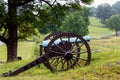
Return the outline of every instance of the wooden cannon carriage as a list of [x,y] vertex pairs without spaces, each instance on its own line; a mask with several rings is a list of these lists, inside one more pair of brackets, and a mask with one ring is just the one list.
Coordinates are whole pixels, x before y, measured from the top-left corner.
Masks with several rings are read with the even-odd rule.
[[20,68],[14,71],[10,71],[6,73],[3,73],[3,75],[4,77],[9,76],[14,76],[33,67],[42,63],[52,72],[59,71],[63,71],[73,68],[75,68],[75,66],[84,66],[90,64],[91,58],[91,51],[88,43],[86,43],[90,41],[90,37],[89,36],[85,36],[83,37],[79,35],[72,33],[54,32],[56,33],[53,33],[47,36],[44,40],[40,46],[40,57],[31,62]]

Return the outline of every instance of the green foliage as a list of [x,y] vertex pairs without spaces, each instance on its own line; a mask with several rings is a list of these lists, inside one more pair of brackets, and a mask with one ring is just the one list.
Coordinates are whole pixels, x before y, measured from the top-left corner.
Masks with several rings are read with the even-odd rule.
[[120,14],[120,1],[117,1],[116,3],[112,5],[112,7],[115,11],[116,14]]
[[37,18],[36,20],[34,13],[33,12],[34,10],[32,2],[31,4],[27,4],[22,7],[18,8],[18,17],[17,15],[18,19],[17,17],[18,21],[18,38],[21,39],[26,39],[35,35],[38,35],[37,31],[36,26],[33,26],[37,24],[36,21],[37,23]]
[[45,4],[42,10],[39,10],[39,14],[41,15],[38,16],[39,22],[42,24],[40,25],[39,25],[38,29],[39,28],[38,30],[41,32],[39,33],[46,34],[50,32],[54,32],[58,30],[64,18],[64,17],[69,9],[69,7],[65,5],[62,5],[58,3],[59,4],[54,5],[53,8],[50,8],[46,5]]
[[81,0],[82,2],[83,3],[90,4],[95,0]]
[[95,17],[96,15],[96,8],[94,7],[90,7],[90,9],[91,15],[89,15]]
[[[46,5],[42,5],[42,9],[40,5],[40,4],[33,5],[34,3],[32,2],[27,4],[26,4],[22,6],[18,7],[17,19],[18,23],[17,21],[18,25],[18,37],[21,39],[26,39],[28,37],[32,37],[30,36],[36,35],[36,31],[35,27],[36,28],[38,29],[40,33],[44,33],[44,34],[48,33],[52,31],[53,32],[58,31],[65,16],[68,10],[70,10],[70,8],[73,8],[77,10],[81,10],[82,9],[80,5],[77,4],[77,2],[73,2],[68,5],[64,4],[66,5],[62,5],[58,3],[52,6],[52,9],[50,6]],[[86,4],[88,4],[92,2],[92,0],[88,0],[84,1],[85,0],[81,1]],[[0,11],[6,10],[5,9],[1,9],[0,7]],[[2,23],[6,21],[2,19]],[[33,12],[37,13],[37,15],[33,13]],[[19,3],[19,1],[16,2]],[[4,12],[0,12],[2,13]],[[20,2],[21,4],[21,1]]]
[[61,27],[61,31],[67,32],[71,32],[84,36],[82,35],[87,35],[88,33],[88,26],[84,19],[81,15],[80,12],[72,12],[74,13],[69,13],[71,14],[67,15],[63,22],[63,25]]
[[102,3],[104,4],[99,5],[96,10],[96,17],[100,18],[102,23],[105,24],[105,20],[109,18],[113,13],[112,9],[110,5],[106,3]]
[[106,21],[106,27],[112,30],[115,30],[117,36],[119,34],[116,32],[120,31],[120,15],[118,14],[115,15],[113,15],[108,19]]
[[82,7],[76,3],[72,3],[70,4],[72,8],[79,10],[82,10]]
[[[83,16],[85,21],[87,24],[85,25],[89,25],[89,21],[88,16],[89,15],[91,14],[89,8],[85,7],[81,8],[83,7],[79,5],[78,4],[73,2],[73,3],[68,4],[70,5],[63,5],[59,4],[59,3],[53,6],[52,9],[50,8],[46,5],[44,5],[43,9],[40,11],[39,12],[40,16],[38,16],[39,19],[42,24],[39,26],[39,29],[40,33],[45,34],[51,32],[53,32],[60,31],[60,27],[62,24],[63,19],[64,21],[65,16],[72,12],[77,11],[77,10],[81,11],[81,15]],[[46,18],[44,18],[45,15]],[[45,14],[42,14],[43,13]]]
[[83,12],[85,16],[85,17],[92,16],[93,15],[92,8],[90,7],[85,7],[84,5],[83,10]]
[[5,4],[3,0],[1,0],[0,3],[0,15],[1,17],[4,13],[5,9]]
[[0,35],[2,36],[5,29],[6,27],[7,29],[6,25],[5,20],[6,22],[6,17],[7,17],[5,9],[6,7],[4,6],[6,6],[4,1],[2,0],[0,2]]
[[113,31],[109,30],[108,28],[104,27],[103,23],[102,25],[100,19],[95,17],[89,17],[90,23],[89,28],[88,26],[89,31],[89,35],[93,38],[94,38],[98,39],[102,37],[106,37],[106,38],[110,36],[111,35],[113,35]]
[[[20,39],[26,39],[34,35],[38,35],[38,31],[37,33],[36,27],[34,27],[34,25],[37,20],[35,19],[35,15],[33,13],[34,8],[33,10],[33,4],[31,3],[32,4],[27,4],[21,7],[18,7],[17,19],[18,37]],[[4,1],[0,1],[0,6],[1,4],[0,9],[0,18],[1,16],[0,23],[0,30],[1,36],[2,36],[7,39],[9,37],[8,34],[8,28],[7,23],[8,19],[7,21],[8,17],[8,14],[5,6],[7,6]]]
[[[36,17],[39,15],[41,16],[41,14],[39,14],[39,11],[37,11],[36,7],[35,7],[37,3],[38,5],[39,3],[39,8],[38,10],[42,10],[43,9],[42,4],[43,6],[43,2],[49,5],[49,7],[54,7],[52,6],[56,5],[57,1],[55,0],[54,0],[54,4],[53,2],[52,4],[53,0],[51,1],[41,0],[43,1],[39,0],[38,1],[36,4],[36,2],[36,0],[8,0],[7,4],[7,8],[4,8],[4,2],[3,0],[1,1],[0,2],[0,10],[2,13],[4,10],[6,13],[6,15],[3,15],[3,13],[2,14],[2,18],[1,16],[1,12],[0,14],[1,21],[0,19],[0,40],[5,43],[6,43],[7,46],[13,46],[11,47],[7,47],[8,49],[7,48],[8,52],[7,50],[8,53],[7,58],[7,62],[12,62],[16,60],[17,58],[17,44],[18,39],[26,39],[24,38],[29,37],[35,34],[37,32],[35,32],[36,30],[34,26],[34,21],[35,23],[35,25],[38,26],[37,22],[38,24],[39,20],[42,24],[49,25],[49,22],[45,22],[47,21],[44,19],[47,19],[45,15],[44,18],[41,18],[45,20],[45,21],[42,22],[39,18],[40,17]],[[50,18],[50,22],[52,19],[53,18]],[[42,13],[43,16],[45,14],[43,13]],[[3,3],[2,6],[1,3],[2,3]],[[47,12],[47,10],[44,11]],[[87,2],[89,2],[88,0]],[[37,12],[38,14],[36,14]],[[49,17],[51,17],[50,15]],[[56,13],[55,14],[56,16]],[[12,44],[9,44],[10,43]]]
[[89,20],[89,16],[92,14],[89,7],[85,7],[84,5],[82,12],[81,10],[81,16],[83,16],[85,23],[86,21],[86,25],[87,27],[90,23]]

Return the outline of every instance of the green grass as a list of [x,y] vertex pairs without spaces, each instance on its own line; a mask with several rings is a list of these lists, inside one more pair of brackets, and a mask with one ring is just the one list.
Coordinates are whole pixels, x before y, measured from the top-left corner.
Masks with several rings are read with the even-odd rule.
[[24,59],[27,59],[33,56],[34,56],[34,54],[35,42],[30,42],[27,41],[23,42],[19,42],[18,45],[18,56],[20,56]]
[[100,20],[93,17],[90,17],[89,33],[91,33],[89,35],[93,38],[100,38],[104,36],[109,36],[114,35],[113,31],[109,30],[108,28],[104,28],[102,24],[101,25]]
[[[30,42],[24,41],[26,42],[19,42],[18,45],[18,56],[21,56],[23,60],[24,59],[27,59],[33,56],[34,54],[35,42]],[[0,47],[0,61],[6,61],[6,57],[7,53],[6,45],[5,44],[1,46]]]
[[4,44],[0,46],[0,61],[6,61],[6,55],[7,53],[5,44]]
[[[0,77],[0,80],[120,80],[120,47],[119,45],[120,41],[120,37],[110,36],[111,35],[113,35],[113,32],[101,27],[100,28],[101,24],[94,18],[93,18],[95,22],[94,25],[90,25],[89,30],[90,28],[90,36],[96,38],[104,36],[108,33],[110,33],[109,38],[105,39],[92,39],[89,43],[92,51],[93,50],[98,50],[101,52],[92,53],[92,59],[90,65],[83,67],[78,67],[74,69],[71,69],[67,71],[52,73],[47,69],[46,69],[44,65],[41,65],[41,68],[38,68],[37,66],[18,75],[14,77],[9,77],[3,78],[5,77]],[[35,59],[33,50],[34,52],[35,43],[33,42],[19,42],[18,51],[19,56],[22,56],[23,58],[23,60],[22,61],[18,61],[13,63],[10,63],[0,64],[0,75],[2,75],[2,73],[10,70],[14,70],[22,66]],[[6,55],[3,54],[6,54],[6,49],[5,45],[2,46],[0,46],[0,60],[4,60],[6,59]],[[95,26],[98,25],[99,27]]]

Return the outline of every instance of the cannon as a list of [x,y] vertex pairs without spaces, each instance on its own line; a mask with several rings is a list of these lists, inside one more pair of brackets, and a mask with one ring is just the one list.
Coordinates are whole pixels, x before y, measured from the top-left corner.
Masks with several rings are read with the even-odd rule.
[[58,32],[54,32],[56,33],[52,33],[46,37],[45,37],[43,41],[40,45],[40,54],[39,58],[38,58],[16,70],[12,71],[11,71],[4,73],[3,74],[4,77],[10,76],[14,76],[31,68],[42,63],[52,72],[59,71],[64,71],[69,69],[74,68],[77,66],[85,66],[89,64],[90,64],[91,58],[91,52],[90,47],[88,43],[90,41],[90,37],[88,36],[82,36],[72,33]]

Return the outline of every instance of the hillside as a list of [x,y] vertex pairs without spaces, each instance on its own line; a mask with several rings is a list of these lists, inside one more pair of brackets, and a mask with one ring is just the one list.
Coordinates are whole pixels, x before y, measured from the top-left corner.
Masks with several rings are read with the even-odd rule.
[[103,25],[101,24],[99,19],[92,17],[90,17],[89,20],[90,20],[89,31],[89,35],[93,38],[98,38],[105,37],[109,37],[115,34],[115,33],[107,28],[103,27]]

